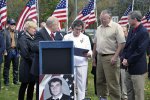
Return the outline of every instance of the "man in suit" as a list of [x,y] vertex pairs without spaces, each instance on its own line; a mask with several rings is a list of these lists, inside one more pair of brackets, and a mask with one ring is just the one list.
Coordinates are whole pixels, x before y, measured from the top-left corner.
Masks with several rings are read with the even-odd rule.
[[63,35],[59,32],[56,31],[59,31],[59,27],[57,26],[59,26],[59,22],[57,18],[53,16],[52,16],[48,18],[46,22],[46,26],[39,30],[35,35],[35,37],[34,42],[32,46],[32,50],[34,53],[33,63],[31,69],[31,74],[35,75],[36,76],[37,84],[37,88],[36,92],[37,90],[36,97],[37,95],[37,100],[39,99],[38,94],[39,94],[38,91],[39,91],[38,88],[39,84],[38,83],[39,79],[38,81],[39,71],[39,42],[42,41],[52,41],[61,40],[63,39]]
[[0,33],[0,91],[1,89],[1,65],[3,61],[3,55],[5,47],[4,44],[4,38],[1,32]]
[[50,92],[52,96],[46,100],[70,100],[70,97],[68,95],[64,94],[63,95],[62,88],[62,80],[58,78],[52,78],[48,83]]
[[145,78],[145,74],[147,71],[146,53],[147,48],[149,43],[149,37],[148,32],[144,26],[143,28],[143,26],[140,22],[142,18],[141,12],[139,11],[133,11],[129,13],[128,18],[129,23],[131,27],[129,31],[125,47],[123,51],[123,56],[122,54],[123,59],[122,63],[125,68],[126,66],[127,72],[126,79],[128,100],[144,100],[144,90]]

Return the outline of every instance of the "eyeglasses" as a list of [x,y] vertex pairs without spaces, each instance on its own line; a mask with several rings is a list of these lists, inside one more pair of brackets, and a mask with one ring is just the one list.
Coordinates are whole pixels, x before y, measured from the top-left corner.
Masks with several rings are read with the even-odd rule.
[[13,24],[9,24],[12,25],[17,25],[15,23],[11,23]]

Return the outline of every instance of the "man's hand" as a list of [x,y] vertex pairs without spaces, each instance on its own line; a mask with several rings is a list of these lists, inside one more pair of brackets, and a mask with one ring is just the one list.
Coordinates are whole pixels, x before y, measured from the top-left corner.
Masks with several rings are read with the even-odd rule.
[[117,61],[117,57],[114,55],[111,59],[111,64],[114,65]]
[[122,63],[124,66],[128,66],[128,64],[127,59],[123,59]]
[[91,54],[89,53],[83,53],[84,57],[88,57],[91,58]]

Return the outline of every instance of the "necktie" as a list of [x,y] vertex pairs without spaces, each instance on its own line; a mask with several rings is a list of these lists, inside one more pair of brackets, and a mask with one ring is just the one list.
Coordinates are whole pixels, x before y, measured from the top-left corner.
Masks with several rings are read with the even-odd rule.
[[52,31],[50,35],[52,39],[54,42],[54,33]]

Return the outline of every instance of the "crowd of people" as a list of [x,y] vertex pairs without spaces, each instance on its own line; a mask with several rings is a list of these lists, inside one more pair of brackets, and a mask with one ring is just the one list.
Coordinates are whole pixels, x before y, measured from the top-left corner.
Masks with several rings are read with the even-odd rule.
[[[93,41],[85,31],[85,22],[77,19],[72,23],[71,28],[72,29],[71,33],[66,34],[62,34],[59,30],[59,22],[57,18],[53,16],[49,17],[46,22],[41,22],[41,27],[38,31],[36,22],[28,19],[25,23],[23,32],[18,32],[15,30],[16,24],[15,20],[11,18],[7,22],[6,28],[0,32],[0,70],[1,72],[2,63],[4,63],[3,77],[5,86],[9,86],[10,82],[9,75],[10,66],[12,61],[13,73],[13,84],[20,86],[18,93],[18,100],[24,100],[25,96],[25,93],[27,90],[26,97],[27,100],[32,100],[35,86],[36,84],[36,100],[39,100],[39,41],[73,41],[74,47],[77,48],[87,49],[88,51],[83,54],[83,56],[78,56],[74,55],[74,67],[75,87],[75,91],[74,100],[84,100],[86,96],[87,86],[88,76],[87,78],[88,66],[88,61],[91,57],[93,67],[91,72],[94,76],[94,81],[95,93],[100,100],[108,100],[108,95],[110,98],[110,100],[144,100],[144,94],[145,76],[148,68],[148,77],[150,80],[150,63],[147,63],[146,55],[150,58],[149,54],[150,50],[150,45],[149,34],[147,30],[141,23],[142,15],[140,11],[133,11],[129,13],[128,18],[129,26],[122,27],[117,23],[112,21],[112,15],[111,11],[107,10],[103,10],[99,16],[101,23],[97,28]],[[60,93],[62,85],[62,80],[53,78],[55,79],[49,81],[49,88],[51,92],[52,97],[46,99],[48,100],[71,100],[71,97],[66,96],[66,94]],[[1,89],[1,80],[0,82],[0,91]],[[0,79],[2,78],[0,75]],[[59,97],[58,99],[55,97]],[[60,99],[65,98],[67,99]]]

